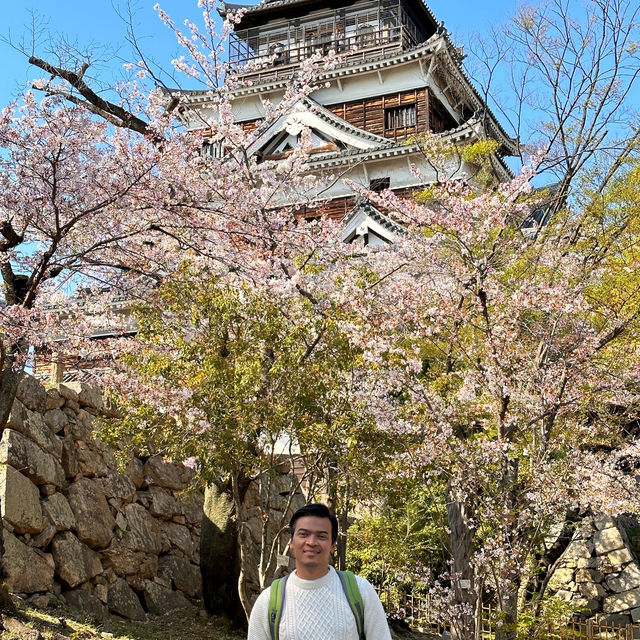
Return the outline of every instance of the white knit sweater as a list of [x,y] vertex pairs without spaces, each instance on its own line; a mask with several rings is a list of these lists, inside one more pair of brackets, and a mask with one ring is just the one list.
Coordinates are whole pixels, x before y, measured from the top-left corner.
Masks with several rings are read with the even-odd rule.
[[[355,619],[341,585],[340,579],[333,568],[329,567],[327,575],[315,580],[304,580],[298,577],[295,572],[290,575],[287,581],[284,607],[280,623],[280,640],[358,640],[357,629]],[[366,640],[391,640],[390,633],[382,605],[372,585],[363,578],[356,576],[357,581],[363,600],[364,608]],[[252,610],[249,623],[248,640],[270,640],[268,619],[269,597],[269,589],[265,589],[259,596]]]

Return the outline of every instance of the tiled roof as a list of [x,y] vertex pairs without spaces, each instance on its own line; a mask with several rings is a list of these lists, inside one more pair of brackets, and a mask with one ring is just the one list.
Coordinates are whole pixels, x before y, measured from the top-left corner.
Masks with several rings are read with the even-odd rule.
[[[230,3],[222,1],[217,9],[219,13],[223,18],[230,12],[235,12],[241,9],[245,9],[245,13],[250,14],[254,14],[263,11],[282,7],[293,6],[306,3],[309,0],[263,0],[256,4]],[[436,24],[439,23],[428,5],[422,0],[421,4],[431,20]]]
[[[444,62],[457,77],[467,90],[467,94],[474,106],[476,114],[482,117],[488,116],[487,123],[497,139],[501,139],[510,155],[517,155],[518,148],[517,141],[510,137],[504,129],[491,109],[486,104],[461,64],[448,34],[444,29],[441,29],[424,43],[398,53],[396,52],[371,60],[363,61],[346,60],[335,68],[320,74],[319,81],[353,75],[364,72],[387,68],[413,60],[418,60],[427,54],[444,53]],[[257,83],[236,89],[233,93],[238,97],[264,91],[285,88],[290,84],[290,77]],[[212,91],[182,91],[182,95],[188,95],[192,104],[211,100]],[[296,2],[300,0],[272,0],[276,2]]]
[[[384,139],[386,144],[363,150],[357,149],[325,153],[310,157],[307,165],[312,169],[321,169],[370,160],[417,154],[422,154],[419,144],[407,144],[403,141],[397,141]],[[443,138],[453,143],[461,142],[466,139],[476,135],[473,125],[475,123],[465,123],[456,128],[441,134]]]
[[384,214],[369,201],[364,198],[359,198],[358,201],[352,211],[346,215],[342,222],[346,228],[353,218],[363,213],[391,232],[402,234],[407,230],[400,224],[394,221],[388,216]]

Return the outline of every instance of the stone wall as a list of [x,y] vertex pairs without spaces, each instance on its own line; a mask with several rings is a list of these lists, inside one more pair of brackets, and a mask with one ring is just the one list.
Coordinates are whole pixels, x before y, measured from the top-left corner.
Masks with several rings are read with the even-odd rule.
[[103,410],[100,391],[80,383],[68,383],[45,390],[33,377],[26,377],[20,386],[9,421],[0,439],[0,463],[1,569],[11,593],[20,594],[36,606],[45,606],[58,600],[101,618],[110,612],[132,619],[144,619],[146,612],[159,613],[189,605],[189,599],[201,597],[199,547],[202,512],[202,497],[185,500],[179,494],[188,487],[194,474],[186,466],[165,462],[160,458],[132,459],[122,474],[109,447],[92,437],[92,420]]
[[588,518],[581,523],[550,581],[549,586],[556,596],[570,603],[573,609],[581,611],[584,617],[595,617],[602,622],[622,626],[640,621],[640,565],[636,554],[640,538],[636,537],[640,532],[638,524],[629,518],[622,516],[617,518],[605,517]]

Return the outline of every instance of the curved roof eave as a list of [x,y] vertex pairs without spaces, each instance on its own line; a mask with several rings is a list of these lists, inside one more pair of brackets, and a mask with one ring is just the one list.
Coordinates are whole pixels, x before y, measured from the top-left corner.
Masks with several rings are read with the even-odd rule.
[[[396,143],[392,145],[387,145],[365,150],[355,150],[348,152],[333,152],[316,156],[307,162],[308,167],[315,170],[335,167],[372,160],[417,154],[423,155],[418,144]],[[477,137],[474,127],[467,122],[454,129],[440,134],[444,139],[454,143],[463,141],[469,138]]]
[[[241,9],[245,9],[245,14],[254,15],[264,11],[265,12],[289,6],[294,6],[308,3],[310,0],[263,0],[257,4],[237,3],[229,3],[222,0],[217,9],[220,16],[224,18],[231,12],[236,12]],[[417,0],[417,2],[422,8],[435,28],[440,24],[435,15],[431,9],[424,0]],[[244,27],[240,22],[240,29]]]

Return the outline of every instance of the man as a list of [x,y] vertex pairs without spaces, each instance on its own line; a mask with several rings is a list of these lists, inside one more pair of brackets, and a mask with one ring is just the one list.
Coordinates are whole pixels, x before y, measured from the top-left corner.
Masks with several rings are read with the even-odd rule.
[[[337,541],[338,525],[336,517],[323,504],[312,504],[299,509],[292,517],[290,524],[291,541],[290,547],[296,562],[296,570],[287,578],[283,606],[279,624],[279,640],[358,640],[357,622],[344,591],[339,575],[329,564],[331,554],[335,551]],[[355,576],[364,606],[364,629],[366,640],[390,640],[391,636],[382,605],[373,587],[363,578]],[[252,610],[249,623],[248,640],[270,640],[269,617],[270,589],[266,589],[259,596]]]

